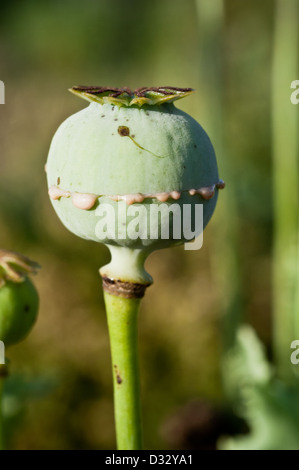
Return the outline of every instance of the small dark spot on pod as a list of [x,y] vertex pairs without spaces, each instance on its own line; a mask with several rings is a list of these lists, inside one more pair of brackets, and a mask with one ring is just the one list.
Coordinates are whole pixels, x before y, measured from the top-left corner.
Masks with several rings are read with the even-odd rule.
[[116,119],[115,117],[114,121],[118,121],[117,117]]
[[104,113],[103,115],[102,113],[101,117],[105,117]]
[[126,126],[119,126],[118,128],[118,132],[120,136],[129,136],[130,134],[130,129]]
[[29,305],[26,304],[24,307],[24,312],[28,312],[30,309]]
[[57,180],[57,185],[60,185],[60,177],[58,177]]
[[133,138],[135,138],[135,135],[133,134],[130,136]]
[[194,148],[197,148],[197,146],[198,145],[194,144]]

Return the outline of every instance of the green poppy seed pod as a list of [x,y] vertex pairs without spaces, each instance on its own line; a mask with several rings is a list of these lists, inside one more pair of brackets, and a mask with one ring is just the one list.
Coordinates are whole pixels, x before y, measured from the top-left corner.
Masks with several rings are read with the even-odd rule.
[[[108,245],[112,254],[112,264],[102,269],[102,273],[125,280],[140,282],[151,279],[141,267],[147,254],[154,250],[191,241],[183,229],[186,225],[184,206],[188,208],[190,230],[196,223],[196,205],[203,204],[203,222],[199,231],[194,230],[193,238],[200,233],[209,221],[215,208],[218,190],[225,185],[219,178],[214,150],[209,138],[201,126],[190,116],[174,106],[173,101],[190,94],[193,90],[168,87],[138,89],[133,92],[126,88],[120,89],[75,86],[70,91],[92,102],[88,107],[69,117],[58,129],[52,141],[46,167],[50,197],[55,210],[65,226],[76,235],[89,240],[99,241]],[[137,263],[139,267],[130,271],[129,265]],[[121,260],[114,260],[114,253],[118,253],[117,258],[121,255]],[[173,222],[176,217],[176,228]],[[135,261],[129,262],[132,257]]]
[[39,298],[36,290],[28,275],[36,272],[39,267],[36,263],[32,261],[20,254],[4,250],[0,250],[0,339],[6,347],[19,342],[26,337],[32,328],[36,320],[38,312]]

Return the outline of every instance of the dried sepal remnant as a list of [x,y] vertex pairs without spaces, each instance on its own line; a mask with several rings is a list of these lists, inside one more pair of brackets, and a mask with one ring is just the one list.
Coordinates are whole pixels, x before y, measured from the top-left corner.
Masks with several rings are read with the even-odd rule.
[[133,91],[126,87],[121,88],[94,86],[80,86],[74,86],[68,90],[88,101],[94,101],[101,104],[108,103],[120,106],[131,106],[135,105],[141,107],[144,105],[160,105],[167,102],[172,102],[189,95],[194,91],[192,88],[164,87],[142,87]]
[[23,282],[28,274],[36,274],[40,266],[36,262],[31,260],[25,256],[21,254],[14,252],[2,249],[0,252],[0,287],[4,285],[6,281],[9,281],[17,283]]

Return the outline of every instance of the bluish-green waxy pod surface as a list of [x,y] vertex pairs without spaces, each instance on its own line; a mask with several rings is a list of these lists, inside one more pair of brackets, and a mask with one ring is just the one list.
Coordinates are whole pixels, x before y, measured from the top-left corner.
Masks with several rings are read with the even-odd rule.
[[[183,220],[183,205],[189,204],[191,209],[191,225],[194,224],[195,204],[203,204],[203,228],[208,223],[215,208],[218,194],[217,187],[213,197],[205,199],[198,194],[191,196],[189,190],[212,186],[219,180],[216,160],[214,150],[210,140],[203,128],[189,115],[175,107],[173,103],[166,103],[158,105],[128,106],[119,106],[108,102],[104,103],[92,102],[89,106],[66,119],[58,129],[51,143],[47,164],[48,187],[57,187],[63,192],[95,195],[95,203],[88,211],[75,206],[71,197],[61,197],[51,201],[62,222],[70,231],[83,238],[109,244],[137,248],[147,247],[151,250],[185,242],[183,233],[180,239],[173,237],[172,230],[168,239],[162,238],[163,226],[169,223],[169,215],[160,215],[158,221],[150,216],[151,205],[178,205]],[[113,207],[115,213],[118,208],[127,212],[126,223],[116,221],[117,229],[113,237],[107,233],[104,237],[99,229],[104,215],[102,204]],[[123,232],[132,218],[132,208],[136,209],[141,206],[145,209],[140,210],[138,232],[147,236],[134,239]],[[111,200],[111,197],[136,194],[148,195],[146,200],[129,205],[124,201]],[[182,193],[177,200],[170,198],[165,202],[159,201],[154,195],[174,191]],[[155,228],[150,224],[158,224],[159,238],[150,238],[151,229],[155,233]],[[113,215],[106,214],[106,220],[110,219]]]

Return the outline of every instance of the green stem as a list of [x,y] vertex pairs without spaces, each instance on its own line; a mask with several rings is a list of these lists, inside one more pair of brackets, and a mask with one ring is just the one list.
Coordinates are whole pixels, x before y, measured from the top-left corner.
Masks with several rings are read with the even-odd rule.
[[126,298],[114,295],[104,291],[104,296],[106,308],[109,332],[112,361],[114,392],[115,421],[116,425],[117,446],[119,450],[140,450],[142,446],[139,377],[138,365],[137,324],[140,299],[132,298]]
[[298,267],[298,154],[299,147],[298,130],[298,106],[293,105],[290,101],[290,95],[292,91],[290,87],[292,81],[298,78],[298,24],[299,5],[297,0],[277,0],[274,42],[272,92],[272,109],[273,113],[272,128],[273,158],[273,189],[274,211],[274,241],[273,264],[273,308],[274,312],[273,331],[274,353],[279,377],[290,382],[294,381],[293,367],[290,361],[290,345],[292,340],[297,339],[299,332],[295,301],[296,297],[296,278]]

